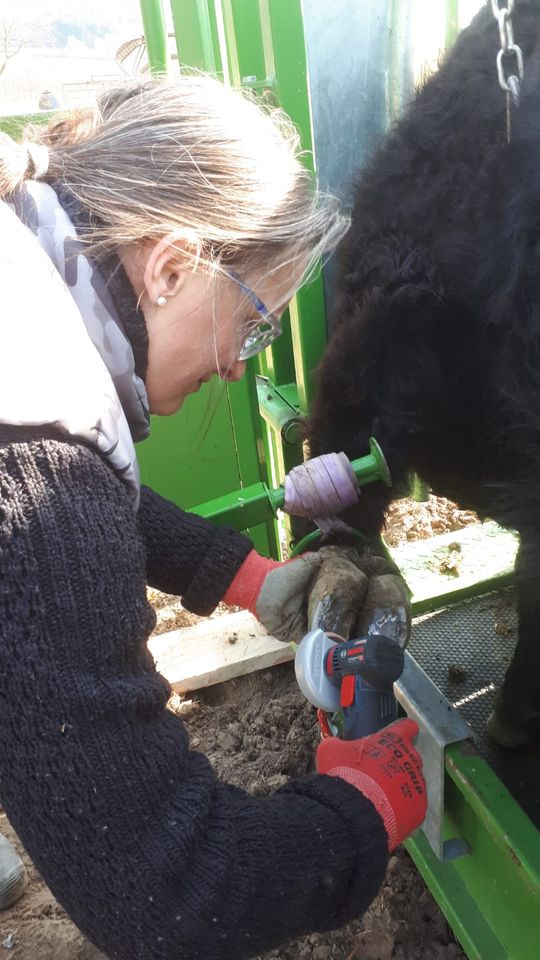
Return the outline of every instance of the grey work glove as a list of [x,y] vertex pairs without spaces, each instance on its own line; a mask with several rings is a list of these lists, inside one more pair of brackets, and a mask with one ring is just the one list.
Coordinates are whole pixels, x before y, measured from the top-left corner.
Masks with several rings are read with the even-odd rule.
[[371,632],[381,632],[396,639],[402,644],[406,643],[410,626],[410,608],[407,589],[394,564],[386,558],[346,545],[322,546],[318,552],[307,553],[282,564],[262,557],[254,549],[247,557],[224,596],[225,602],[238,605],[252,612],[273,636],[283,642],[299,643],[308,631],[316,626],[344,637],[365,635],[371,627]]
[[409,639],[411,620],[411,608],[408,588],[395,565],[389,558],[372,553],[370,549],[347,545],[322,546],[317,555],[323,560],[311,588],[308,601],[308,619],[311,628],[317,627],[336,634],[346,639],[364,636],[370,633],[381,633],[399,642],[404,647]]
[[323,559],[316,553],[307,553],[289,561],[278,562],[262,556],[253,549],[241,565],[223,598],[224,602],[240,606],[255,615],[271,634],[283,642],[300,642],[307,631],[307,598]]
[[309,594],[322,563],[322,559],[318,553],[308,553],[284,563],[270,571],[266,576],[256,602],[254,611],[257,617],[270,633],[280,641],[300,643],[303,637],[308,632],[307,603]]

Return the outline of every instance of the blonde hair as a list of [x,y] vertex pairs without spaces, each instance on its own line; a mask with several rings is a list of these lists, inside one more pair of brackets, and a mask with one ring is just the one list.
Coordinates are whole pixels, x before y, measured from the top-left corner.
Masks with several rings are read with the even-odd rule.
[[[266,275],[285,263],[307,256],[310,265],[335,246],[350,224],[336,199],[317,192],[313,177],[300,160],[298,132],[282,111],[269,108],[205,75],[187,75],[175,80],[140,78],[111,88],[90,108],[54,118],[45,128],[29,130],[22,145],[4,136],[0,142],[0,196],[6,196],[28,177],[64,182],[90,213],[91,231],[82,236],[95,256],[125,245],[161,239],[170,233],[182,232],[195,265],[202,261],[218,270],[224,264],[263,268]],[[43,176],[43,155],[35,152],[39,144],[49,150],[47,173]]]

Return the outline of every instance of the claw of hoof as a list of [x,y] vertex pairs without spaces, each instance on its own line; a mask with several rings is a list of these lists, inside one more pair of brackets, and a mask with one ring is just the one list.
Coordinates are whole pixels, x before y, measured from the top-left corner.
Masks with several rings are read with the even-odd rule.
[[489,737],[498,744],[507,748],[515,748],[523,745],[529,743],[529,732],[526,724],[515,720],[510,720],[506,717],[501,717],[495,708],[491,713],[487,720],[486,727]]

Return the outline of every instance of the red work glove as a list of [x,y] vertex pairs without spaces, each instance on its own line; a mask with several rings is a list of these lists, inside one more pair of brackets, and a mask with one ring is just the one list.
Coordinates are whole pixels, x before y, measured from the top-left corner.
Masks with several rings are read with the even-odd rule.
[[226,603],[239,606],[253,613],[272,635],[283,642],[300,642],[308,630],[307,617],[307,605],[310,588],[323,559],[316,553],[308,553],[284,562],[278,562],[264,557],[252,550],[238,571],[222,599]]
[[422,759],[411,743],[418,732],[418,725],[411,719],[402,719],[367,737],[351,741],[330,737],[322,741],[317,750],[317,769],[319,773],[341,777],[359,790],[365,797],[371,801],[383,819],[388,836],[389,851],[393,850],[421,825],[425,817],[427,804],[426,785],[422,775]]

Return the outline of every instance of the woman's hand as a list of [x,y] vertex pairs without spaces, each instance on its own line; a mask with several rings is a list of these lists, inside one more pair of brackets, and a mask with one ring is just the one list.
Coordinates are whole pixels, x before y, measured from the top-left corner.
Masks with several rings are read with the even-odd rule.
[[223,602],[240,606],[254,614],[272,635],[282,642],[300,642],[308,630],[307,611],[309,593],[323,559],[316,553],[307,553],[291,560],[279,562],[263,557],[253,549],[241,566],[223,598]]
[[317,769],[319,773],[340,777],[350,783],[372,802],[382,818],[388,837],[389,851],[393,850],[421,825],[425,817],[427,805],[426,785],[422,773],[422,759],[411,742],[418,732],[418,726],[412,719],[402,719],[367,737],[351,741],[330,737],[321,742],[317,751]]

